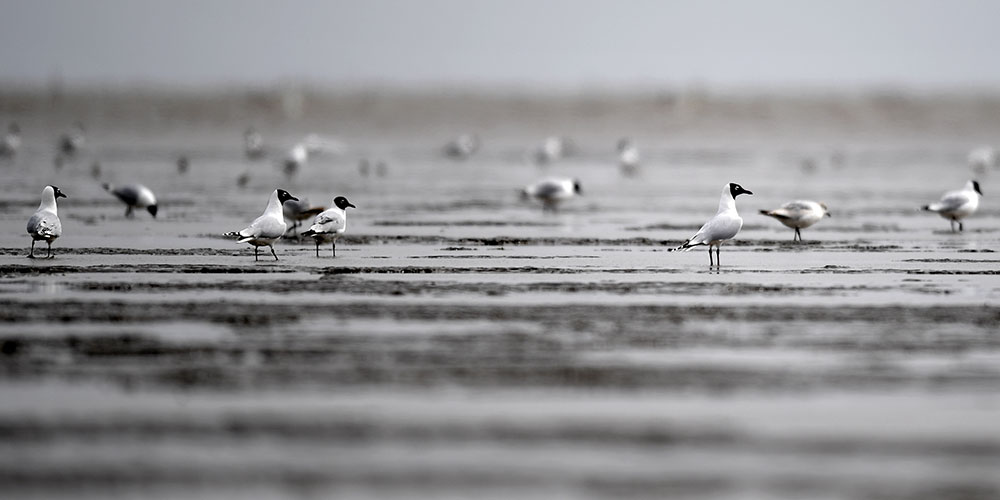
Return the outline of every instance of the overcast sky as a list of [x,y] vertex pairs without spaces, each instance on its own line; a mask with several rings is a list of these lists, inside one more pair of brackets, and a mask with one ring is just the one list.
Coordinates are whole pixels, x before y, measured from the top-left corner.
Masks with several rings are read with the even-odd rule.
[[0,83],[43,84],[57,78],[70,85],[268,85],[293,82],[337,87],[461,85],[570,88],[705,84],[713,87],[778,86],[858,87],[895,85],[916,88],[1000,86],[1000,1],[856,0],[847,1],[769,0],[752,1],[418,0],[282,1],[140,0],[0,0]]

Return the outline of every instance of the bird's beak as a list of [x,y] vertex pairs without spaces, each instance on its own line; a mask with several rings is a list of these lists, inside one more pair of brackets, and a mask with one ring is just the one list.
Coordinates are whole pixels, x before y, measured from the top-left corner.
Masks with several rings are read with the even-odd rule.
[[744,194],[753,195],[754,193],[748,190],[745,190],[744,188],[743,192]]
[[357,208],[354,204],[348,203],[347,206],[351,208]]
[[827,217],[832,217],[832,214],[830,212],[826,212],[825,215]]
[[299,201],[298,197],[290,196],[289,200]]
[[60,191],[61,192],[56,193],[55,197],[58,198],[67,198],[67,195],[66,195]]

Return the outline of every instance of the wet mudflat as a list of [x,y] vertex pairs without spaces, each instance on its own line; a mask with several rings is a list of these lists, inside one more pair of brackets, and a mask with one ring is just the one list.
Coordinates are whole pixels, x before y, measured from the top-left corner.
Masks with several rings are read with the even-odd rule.
[[[961,163],[968,144],[951,135],[914,140],[904,132],[879,142],[839,140],[844,160],[804,170],[799,159],[816,154],[815,137],[743,141],[703,134],[698,147],[650,137],[639,177],[621,178],[611,151],[615,138],[584,129],[580,155],[543,168],[530,164],[512,144],[531,144],[535,136],[504,130],[503,142],[462,164],[437,157],[438,136],[411,137],[401,150],[370,128],[354,132],[353,149],[342,157],[317,159],[290,181],[270,162],[249,163],[239,155],[240,122],[188,133],[170,128],[157,145],[136,144],[131,133],[107,123],[89,156],[55,170],[45,143],[3,166],[0,234],[0,485],[11,498],[322,498],[337,495],[348,498],[997,498],[1000,486],[1000,210],[990,201],[995,170],[980,177],[987,197],[962,234],[950,233],[947,221],[916,209],[973,176]],[[340,193],[357,205],[333,259],[328,248],[291,240],[277,244],[278,262],[219,236],[254,219],[276,186],[323,205]],[[756,193],[737,202],[746,224],[737,241],[723,248],[721,268],[709,268],[705,251],[669,252],[715,212],[722,185],[732,179]],[[64,230],[55,259],[30,261],[23,227],[45,183],[56,184],[71,197],[59,201]],[[141,181],[161,195],[160,219],[123,217],[124,211],[89,174],[90,159],[103,161],[103,178]],[[585,195],[552,215],[517,199],[516,187],[553,173],[580,177]],[[791,230],[756,212],[796,198],[824,200],[835,215],[804,232],[805,243],[791,243]],[[376,155],[389,163],[385,177],[362,176],[357,159]],[[163,151],[196,150],[189,173],[178,175]],[[247,188],[236,188],[235,178],[245,171],[254,175]]]

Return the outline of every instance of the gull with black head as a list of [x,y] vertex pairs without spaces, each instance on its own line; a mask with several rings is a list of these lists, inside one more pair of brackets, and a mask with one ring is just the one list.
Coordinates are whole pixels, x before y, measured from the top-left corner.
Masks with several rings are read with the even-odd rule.
[[237,243],[248,243],[254,247],[255,253],[255,261],[259,260],[259,247],[268,245],[274,258],[278,260],[272,244],[282,237],[287,229],[283,214],[282,204],[290,200],[299,200],[283,189],[276,189],[270,196],[264,213],[253,221],[249,226],[239,231],[225,233],[224,236],[237,238]]
[[571,178],[547,178],[527,186],[520,191],[522,200],[533,199],[542,203],[544,211],[550,211],[555,212],[559,204],[577,195],[582,195],[582,189],[579,180]]
[[35,258],[33,251],[36,241],[43,240],[47,242],[48,246],[46,258],[53,258],[51,247],[53,241],[62,235],[61,222],[57,214],[57,206],[56,199],[68,197],[56,186],[48,185],[43,190],[41,194],[41,202],[38,209],[30,218],[27,224],[26,229],[32,240],[28,258]]
[[158,212],[158,206],[156,198],[152,191],[144,185],[135,183],[117,186],[107,183],[103,183],[102,187],[115,196],[127,206],[125,214],[126,217],[133,217],[133,209],[145,209],[155,218]]
[[330,242],[332,245],[332,256],[336,257],[336,241],[346,230],[347,208],[357,208],[343,196],[338,196],[333,200],[332,207],[319,214],[312,225],[302,236],[313,237],[316,244],[316,256],[319,257],[319,248],[322,243]]
[[940,201],[923,206],[923,210],[937,213],[942,217],[950,221],[952,231],[955,232],[955,224],[958,223],[958,231],[964,231],[962,219],[975,213],[978,208],[982,193],[978,181],[973,180],[969,180],[962,190],[948,192],[943,195]]
[[[735,198],[741,194],[754,195],[751,191],[747,190],[737,183],[728,183],[724,188],[720,200],[718,212],[702,226],[696,234],[687,240],[680,246],[670,251],[682,250],[687,251],[693,247],[703,245],[708,246],[710,265],[721,266],[720,254],[721,245],[726,241],[736,236],[742,227],[743,221],[737,212]],[[716,257],[714,263],[712,259],[712,246],[716,247]]]

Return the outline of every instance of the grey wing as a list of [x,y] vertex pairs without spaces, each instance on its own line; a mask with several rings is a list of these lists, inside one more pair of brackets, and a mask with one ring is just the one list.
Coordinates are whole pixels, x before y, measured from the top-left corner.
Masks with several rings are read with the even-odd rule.
[[693,239],[697,239],[700,242],[708,242],[733,238],[739,231],[742,226],[742,219],[738,218],[720,216],[716,216],[709,220],[699,231]]
[[323,212],[316,217],[314,223],[310,229],[318,233],[334,233],[345,229],[346,225],[346,221],[344,217],[337,213]]
[[269,217],[265,215],[254,220],[249,227],[240,232],[240,236],[246,238],[277,238],[282,236],[285,232],[287,227],[283,219],[277,219],[273,217]]
[[535,190],[534,195],[538,197],[552,197],[557,195],[562,192],[562,186],[558,184],[550,182],[546,182],[538,185]]
[[36,212],[29,220],[27,226],[27,231],[32,234],[36,234],[40,236],[52,238],[61,236],[61,222],[55,214],[48,212]]
[[138,201],[139,191],[132,186],[122,186],[114,189],[112,193],[125,203],[129,205],[136,205]]
[[951,192],[945,194],[943,198],[936,204],[941,211],[952,211],[957,209],[970,202],[969,194],[962,192]]

